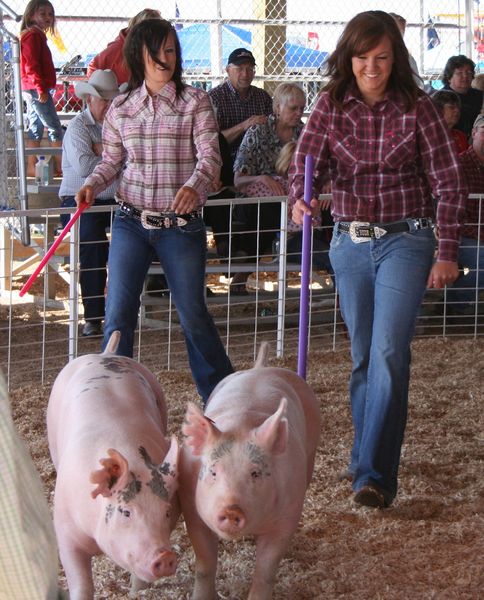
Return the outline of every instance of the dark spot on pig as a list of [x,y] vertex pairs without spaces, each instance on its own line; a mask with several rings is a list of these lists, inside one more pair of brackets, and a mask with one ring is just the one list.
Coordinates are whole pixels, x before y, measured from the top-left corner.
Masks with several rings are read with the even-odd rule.
[[215,447],[210,454],[210,458],[213,463],[221,459],[225,455],[230,453],[232,449],[234,442],[234,438],[227,438]]
[[256,445],[251,442],[247,442],[245,447],[249,460],[258,468],[253,471],[257,471],[261,474],[258,476],[264,476],[268,477],[272,475],[271,474],[266,455],[260,447]]
[[105,369],[114,373],[125,373],[129,371],[129,370],[123,357],[103,357],[100,362]]
[[105,521],[107,524],[108,522],[108,520],[113,516],[115,509],[113,505],[112,504],[108,504],[106,508]]
[[135,497],[141,490],[142,485],[141,481],[136,479],[135,475],[131,472],[131,479],[128,483],[123,489],[118,492],[118,495],[121,501],[128,503],[135,498]]
[[91,377],[88,381],[88,383],[91,383],[97,380],[105,379],[109,379],[112,377],[109,375],[98,375],[100,376]]
[[175,477],[175,471],[171,467],[170,463],[164,462],[160,465],[154,463],[144,447],[140,447],[139,452],[151,474],[151,479],[147,484],[155,495],[166,501],[169,501],[169,494],[162,476],[168,476]]

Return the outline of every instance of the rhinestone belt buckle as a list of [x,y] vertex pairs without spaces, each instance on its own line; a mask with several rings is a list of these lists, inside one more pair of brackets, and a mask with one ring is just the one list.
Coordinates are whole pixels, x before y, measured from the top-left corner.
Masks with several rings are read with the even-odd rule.
[[[172,226],[169,218],[162,219],[159,212],[157,212],[147,210],[142,210],[140,218],[142,224],[145,229],[159,229],[164,227],[168,227]],[[159,225],[153,225],[147,222],[150,217],[154,217],[161,222]]]
[[362,222],[352,221],[349,226],[349,235],[351,239],[354,243],[358,243],[369,242],[371,239],[371,237],[360,237],[357,233],[357,229],[360,227],[369,227],[371,223],[367,222]]

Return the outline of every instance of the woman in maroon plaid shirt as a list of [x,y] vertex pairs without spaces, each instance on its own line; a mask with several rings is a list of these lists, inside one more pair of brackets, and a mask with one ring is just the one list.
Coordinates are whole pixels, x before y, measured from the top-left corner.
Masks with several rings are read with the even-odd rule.
[[[353,369],[349,385],[354,432],[354,442],[346,475],[352,482],[356,504],[383,509],[391,504],[397,492],[397,476],[407,415],[410,358],[410,345],[418,312],[426,286],[442,288],[458,277],[457,255],[460,223],[467,194],[453,142],[447,128],[430,99],[416,85],[401,34],[393,18],[383,11],[368,11],[355,16],[347,25],[326,67],[329,79],[300,137],[290,172],[292,219],[301,224],[304,214],[316,215],[319,208],[318,195],[326,182],[332,180],[332,212],[335,224],[329,257],[335,272],[341,308],[350,335]],[[313,198],[310,209],[303,201],[305,156],[309,154],[314,157]],[[433,218],[432,193],[438,200],[436,223],[439,241],[437,259],[433,265],[435,241],[432,225]]]

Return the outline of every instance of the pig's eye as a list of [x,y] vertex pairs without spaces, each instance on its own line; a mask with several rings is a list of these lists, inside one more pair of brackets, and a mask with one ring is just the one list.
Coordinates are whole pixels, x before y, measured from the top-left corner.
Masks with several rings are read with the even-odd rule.
[[254,469],[251,473],[251,477],[254,479],[260,478],[262,474],[260,470],[258,470]]
[[213,479],[217,478],[216,477],[216,472],[214,468],[210,468],[209,471],[210,474]]
[[123,515],[126,517],[130,517],[130,511],[128,510],[123,510]]
[[166,518],[169,519],[171,518],[171,512],[172,511],[168,510],[166,512]]

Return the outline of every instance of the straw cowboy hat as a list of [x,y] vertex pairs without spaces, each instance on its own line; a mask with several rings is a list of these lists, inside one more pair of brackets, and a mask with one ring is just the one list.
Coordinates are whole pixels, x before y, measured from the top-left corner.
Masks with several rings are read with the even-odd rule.
[[120,93],[116,76],[113,71],[109,69],[103,70],[100,69],[93,72],[88,81],[81,81],[76,83],[75,88],[75,95],[85,101],[87,95],[95,96],[104,99],[112,99]]

